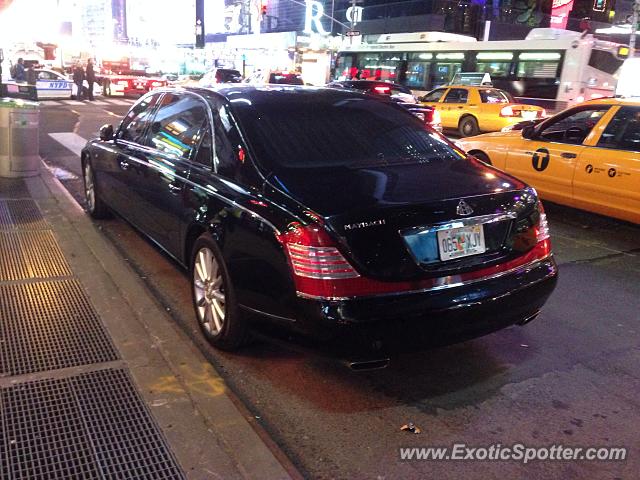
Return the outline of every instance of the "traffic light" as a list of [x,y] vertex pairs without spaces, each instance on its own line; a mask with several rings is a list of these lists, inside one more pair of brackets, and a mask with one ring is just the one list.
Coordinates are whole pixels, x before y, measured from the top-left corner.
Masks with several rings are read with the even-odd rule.
[[264,17],[267,15],[267,5],[266,3],[262,3],[261,5],[260,12],[263,18]]

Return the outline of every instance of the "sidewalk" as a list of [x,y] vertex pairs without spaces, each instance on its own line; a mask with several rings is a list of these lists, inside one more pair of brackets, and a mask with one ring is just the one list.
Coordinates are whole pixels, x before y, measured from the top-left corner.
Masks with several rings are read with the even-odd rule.
[[41,168],[41,176],[25,179],[0,179],[0,478],[9,480],[74,478],[89,479],[115,478],[150,479],[213,478],[220,479],[276,479],[301,478],[292,465],[260,430],[252,428],[252,418],[245,412],[212,367],[150,295],[144,285],[47,169]]

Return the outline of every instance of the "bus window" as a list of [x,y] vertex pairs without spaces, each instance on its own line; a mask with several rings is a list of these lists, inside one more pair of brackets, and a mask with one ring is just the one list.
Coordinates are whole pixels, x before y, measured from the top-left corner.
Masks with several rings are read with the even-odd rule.
[[433,57],[433,53],[409,53],[408,58],[405,83],[407,87],[421,88],[423,89],[427,87],[427,82],[430,69],[430,62]]
[[359,55],[359,75],[356,79],[365,80],[387,81],[394,82],[398,81],[398,68],[401,61],[402,54],[392,53],[367,53]]
[[357,72],[351,72],[355,68],[354,61],[354,54],[342,54],[337,56],[336,62],[334,78],[336,80],[348,80],[352,78],[352,73],[353,73],[354,77]]
[[433,78],[431,80],[429,88],[435,88],[444,85],[449,84],[457,73],[461,71],[463,60],[464,62],[464,53],[460,52],[456,52],[454,53],[438,53],[436,56],[437,63],[435,63],[435,68],[432,74]]
[[524,53],[520,53],[517,71],[517,78],[556,78],[558,74],[558,67],[560,63],[561,54],[557,52],[528,52]]
[[475,71],[485,73],[489,73],[492,78],[505,78],[510,76],[514,54],[511,52],[478,52],[476,56],[476,67]]

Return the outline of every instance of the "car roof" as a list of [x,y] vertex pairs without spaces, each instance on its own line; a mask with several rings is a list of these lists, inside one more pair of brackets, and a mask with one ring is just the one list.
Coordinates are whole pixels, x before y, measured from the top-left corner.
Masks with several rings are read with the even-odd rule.
[[[371,98],[364,93],[356,90],[296,85],[278,84],[255,85],[249,84],[223,84],[215,87],[181,87],[186,91],[191,91],[206,97],[217,96],[222,96],[232,103],[241,103],[257,105],[275,105],[290,102],[304,102],[308,104],[332,104],[338,101],[353,98]],[[168,89],[165,91],[175,91],[175,89]]]
[[594,105],[623,105],[640,106],[640,97],[606,97],[602,98],[594,99],[584,102],[585,104]]
[[448,86],[438,87],[439,88],[463,88],[470,89],[472,88],[482,90],[490,89],[495,90],[506,91],[504,90],[494,86],[484,85],[479,86],[477,85],[446,85]]

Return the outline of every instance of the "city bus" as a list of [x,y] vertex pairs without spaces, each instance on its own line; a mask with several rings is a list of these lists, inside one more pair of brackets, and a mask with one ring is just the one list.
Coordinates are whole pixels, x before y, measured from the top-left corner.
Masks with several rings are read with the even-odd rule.
[[532,30],[524,40],[494,41],[478,41],[471,37],[458,36],[452,41],[418,41],[429,38],[429,32],[410,34],[381,34],[375,43],[363,43],[344,46],[337,54],[335,69],[332,76],[334,80],[365,79],[391,81],[409,87],[418,97],[437,87],[449,84],[458,72],[489,72],[493,86],[508,91],[521,102],[541,106],[553,112],[589,99],[613,96],[616,84],[616,73],[629,53],[628,46],[597,39],[592,35],[557,29],[540,28]]

